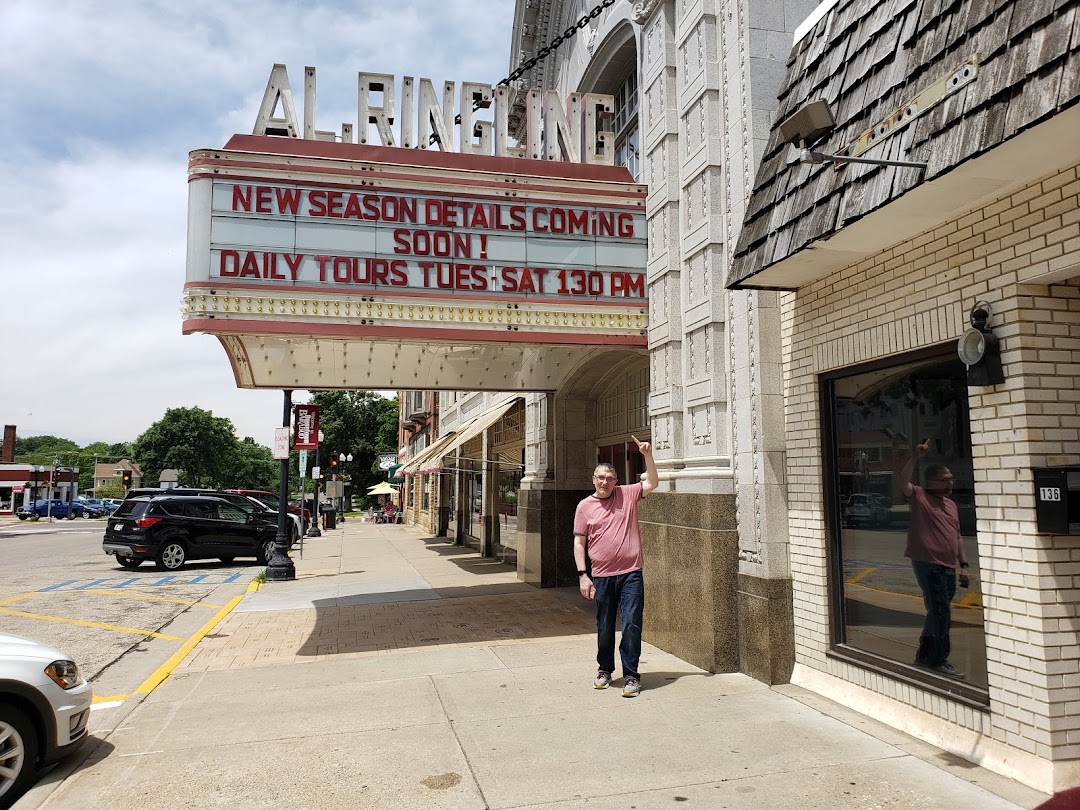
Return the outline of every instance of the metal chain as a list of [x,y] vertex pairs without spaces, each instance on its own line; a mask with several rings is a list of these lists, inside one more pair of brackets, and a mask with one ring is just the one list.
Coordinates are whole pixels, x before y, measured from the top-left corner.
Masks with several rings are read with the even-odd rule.
[[[603,0],[599,4],[554,38],[531,58],[523,63],[506,78],[499,82],[495,86],[511,84],[556,50],[565,42],[571,39],[576,32],[585,28],[589,23],[600,15],[603,10],[614,5],[615,0]],[[437,143],[440,138],[433,132],[429,138],[429,145]],[[460,126],[461,118],[460,114],[455,116],[454,123]],[[474,101],[473,106],[474,111],[480,109],[480,104]]]

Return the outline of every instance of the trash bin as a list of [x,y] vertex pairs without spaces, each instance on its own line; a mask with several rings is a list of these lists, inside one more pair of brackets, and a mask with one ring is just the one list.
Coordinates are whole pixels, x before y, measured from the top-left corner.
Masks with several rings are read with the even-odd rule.
[[323,518],[323,529],[336,529],[336,513],[333,504],[324,504],[320,507]]

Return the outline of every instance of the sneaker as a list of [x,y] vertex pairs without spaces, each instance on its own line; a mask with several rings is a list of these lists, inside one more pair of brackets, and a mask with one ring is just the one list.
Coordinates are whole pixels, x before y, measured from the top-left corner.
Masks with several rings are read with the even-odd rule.
[[931,670],[951,678],[958,679],[963,679],[966,677],[965,673],[959,671],[948,662],[945,662],[936,666],[930,667]]
[[611,674],[603,670],[598,670],[594,683],[594,689],[607,689],[611,682]]
[[640,681],[635,678],[627,678],[625,681],[622,694],[623,697],[632,698],[637,696],[640,692]]

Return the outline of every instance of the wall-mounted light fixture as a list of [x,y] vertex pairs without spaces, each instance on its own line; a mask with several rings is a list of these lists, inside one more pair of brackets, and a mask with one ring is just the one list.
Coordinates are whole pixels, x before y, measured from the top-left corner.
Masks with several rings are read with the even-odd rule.
[[958,355],[968,368],[968,386],[981,386],[996,385],[1004,382],[1004,378],[1000,355],[999,341],[992,333],[987,325],[990,315],[990,305],[985,302],[978,302],[972,309],[970,315],[971,328],[958,340]]
[[920,162],[887,160],[827,154],[811,150],[810,146],[824,135],[832,131],[835,124],[835,119],[827,102],[819,99],[804,105],[780,124],[779,128],[783,139],[801,150],[800,157],[801,162],[815,164],[826,162],[855,163],[925,169],[928,163]]

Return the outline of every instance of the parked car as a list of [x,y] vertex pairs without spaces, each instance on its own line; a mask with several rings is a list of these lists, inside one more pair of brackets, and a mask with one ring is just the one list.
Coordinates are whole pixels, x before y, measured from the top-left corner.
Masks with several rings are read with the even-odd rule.
[[276,515],[265,511],[248,512],[218,497],[183,495],[169,495],[126,500],[108,520],[103,541],[104,552],[115,556],[121,566],[132,568],[152,559],[160,570],[178,570],[187,560],[217,559],[230,564],[236,557],[253,557],[262,565],[267,564],[274,551],[277,528]]
[[867,493],[858,493],[850,495],[845,505],[843,513],[844,523],[850,527],[877,527],[887,525],[889,518],[889,510],[879,495]]
[[[227,490],[233,493],[242,494],[254,498],[265,505],[273,511],[277,511],[279,507],[280,501],[278,496],[268,491],[240,489]],[[311,514],[310,509],[298,503],[289,502],[286,506],[287,510],[290,514],[295,515],[303,521],[305,526],[311,521]]]
[[71,754],[86,742],[93,688],[82,678],[76,665],[68,655],[40,643],[16,636],[0,633],[0,808],[10,808],[30,786],[38,770]]
[[102,501],[110,510],[110,512],[115,510],[117,508],[123,503],[123,499],[102,499]]
[[107,504],[104,500],[98,499],[79,498],[78,502],[83,505],[84,509],[89,513],[88,516],[97,517],[109,514],[116,508]]
[[85,516],[85,509],[80,503],[74,502],[69,506],[67,502],[59,499],[52,499],[51,502],[45,498],[37,501],[29,507],[19,507],[15,513],[20,520],[27,520],[36,521],[43,517],[52,517],[58,519],[72,519]]
[[[269,504],[258,498],[242,493],[238,490],[218,490],[187,488],[175,488],[169,492],[176,494],[187,494],[211,496],[220,498],[229,502],[246,512],[262,512],[271,514],[276,525],[277,516],[276,499],[273,500],[273,505]],[[286,513],[289,519],[289,543],[290,547],[295,544],[304,531],[299,517]]]

